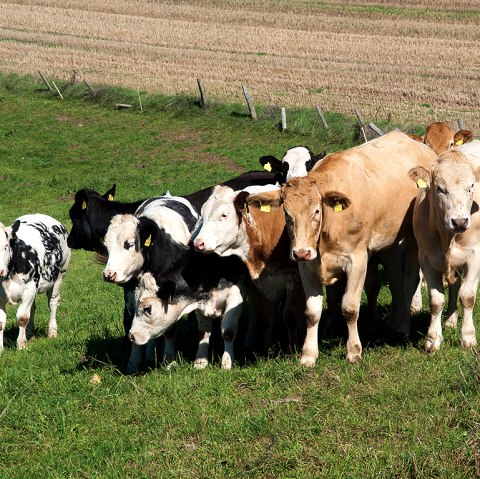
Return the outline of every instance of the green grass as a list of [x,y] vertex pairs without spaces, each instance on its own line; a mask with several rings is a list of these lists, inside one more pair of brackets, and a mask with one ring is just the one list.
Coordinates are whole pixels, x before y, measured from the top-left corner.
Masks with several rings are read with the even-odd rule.
[[[395,347],[362,335],[365,347],[363,363],[353,366],[345,364],[345,345],[341,339],[321,341],[318,365],[310,371],[299,366],[298,356],[278,356],[245,363],[228,372],[220,370],[218,361],[203,372],[192,369],[196,338],[195,327],[184,319],[181,324],[178,364],[170,370],[161,367],[137,376],[124,376],[125,360],[122,356],[122,289],[101,280],[102,266],[95,263],[90,253],[75,251],[64,283],[58,316],[59,338],[47,340],[46,297],[38,297],[36,338],[30,341],[27,351],[15,351],[16,329],[13,306],[9,310],[4,353],[0,358],[0,477],[5,478],[243,478],[475,478],[475,453],[480,443],[480,360],[471,352],[460,349],[459,331],[446,331],[445,343],[437,354],[428,357],[421,352],[427,319],[426,312],[414,318],[412,343]],[[316,151],[346,148],[355,143],[354,119],[326,113],[331,130],[325,132],[315,112],[304,110],[289,111],[289,131],[278,130],[279,112],[270,106],[258,106],[259,121],[248,119],[246,106],[211,104],[202,111],[192,98],[142,94],[143,111],[113,109],[116,102],[136,104],[137,93],[105,87],[94,99],[79,83],[65,90],[65,101],[45,92],[43,85],[28,77],[0,76],[0,220],[7,224],[23,213],[42,212],[56,217],[70,227],[68,212],[74,191],[87,186],[103,192],[117,182],[117,200],[131,200],[163,193],[167,189],[176,194],[188,193],[256,167],[260,156],[267,154],[281,156],[288,147],[304,143]],[[215,359],[221,347],[217,334],[213,341]],[[380,302],[385,306],[390,297],[383,289]]]

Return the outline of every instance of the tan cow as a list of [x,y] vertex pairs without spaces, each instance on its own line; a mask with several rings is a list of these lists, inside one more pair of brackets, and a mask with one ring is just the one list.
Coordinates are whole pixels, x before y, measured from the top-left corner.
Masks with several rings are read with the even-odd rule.
[[455,146],[461,145],[469,141],[473,138],[472,132],[468,130],[459,130],[458,132],[454,133],[446,122],[434,122],[427,126],[425,134],[423,136],[413,135],[408,135],[417,141],[422,142],[431,148],[439,155]]
[[[323,296],[322,285],[330,285],[345,276],[347,284],[342,300],[342,312],[348,325],[347,361],[354,363],[361,359],[362,348],[357,329],[357,322],[368,260],[373,253],[380,251],[392,292],[392,328],[403,335],[409,334],[409,307],[418,282],[417,250],[412,230],[411,217],[412,208],[417,189],[407,176],[410,169],[419,165],[428,168],[437,155],[429,148],[397,130],[355,148],[329,155],[306,176],[289,181],[277,192],[250,195],[249,201],[259,201],[276,206],[283,204],[291,245],[291,258],[298,261],[307,303],[307,333],[301,360],[302,364],[313,366],[318,356],[318,324],[322,310]],[[406,262],[402,272],[401,249],[405,250]]]
[[[480,168],[476,166],[458,149],[443,153],[429,170],[418,166],[410,171],[410,176],[416,183],[420,179],[428,185],[419,195],[415,203],[413,218],[414,233],[418,243],[420,265],[427,283],[429,293],[431,320],[425,347],[426,352],[432,352],[438,350],[442,341],[441,315],[444,302],[443,277],[447,278],[447,283],[456,285],[455,297],[458,290],[464,313],[462,325],[462,346],[467,347],[475,347],[477,343],[473,321],[473,313],[480,272],[480,214],[478,210],[480,202],[480,188],[476,184],[480,178]],[[457,322],[456,301],[452,301],[452,306],[448,308],[446,325],[455,327]]]

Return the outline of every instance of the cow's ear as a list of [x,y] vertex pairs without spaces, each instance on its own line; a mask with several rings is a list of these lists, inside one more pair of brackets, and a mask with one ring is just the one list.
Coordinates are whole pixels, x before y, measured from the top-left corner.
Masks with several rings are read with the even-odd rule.
[[460,146],[465,143],[469,141],[473,138],[473,134],[471,131],[467,130],[459,130],[454,136],[454,142],[455,146]]
[[411,133],[408,135],[412,140],[419,141],[421,143],[423,143],[423,136],[415,135],[415,133]]
[[335,191],[329,191],[324,194],[323,199],[324,204],[332,208],[336,212],[340,212],[349,207],[352,201],[345,195],[339,192]]
[[150,247],[155,240],[158,232],[158,225],[154,221],[149,218],[143,216],[139,218],[139,239],[141,247]]
[[162,282],[161,283],[158,288],[157,295],[159,298],[169,303],[172,303],[174,295],[176,290],[176,283],[170,280],[167,280]]
[[260,163],[264,169],[270,172],[274,172],[279,173],[282,171],[282,161],[279,160],[275,157],[270,155],[268,156],[262,156],[259,160]]
[[429,171],[422,166],[418,166],[409,170],[408,174],[411,179],[417,184],[417,187],[422,189],[430,186],[431,179],[431,175]]
[[15,238],[18,230],[20,226],[20,222],[21,221],[17,220],[12,224],[10,234],[12,238]]
[[88,197],[86,191],[82,189],[83,190],[78,191],[75,196],[75,204],[79,207],[81,211],[85,211],[87,209],[88,203]]
[[268,191],[251,194],[246,198],[247,205],[255,205],[263,211],[268,212],[272,209],[278,208],[282,205],[282,200],[281,189],[276,189],[274,190]]
[[114,201],[116,188],[116,184],[112,184],[114,185],[103,195],[103,198],[109,201]]
[[248,212],[248,205],[247,200],[250,195],[248,192],[244,191],[240,191],[236,196],[234,200],[234,205],[236,212],[239,217],[243,214],[249,213]]

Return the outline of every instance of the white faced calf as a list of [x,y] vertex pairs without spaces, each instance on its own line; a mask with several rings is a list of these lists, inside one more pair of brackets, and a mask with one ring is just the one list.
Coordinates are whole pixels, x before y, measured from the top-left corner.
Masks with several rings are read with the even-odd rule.
[[448,311],[447,325],[456,326],[457,319],[456,302],[456,295],[458,291],[464,314],[462,325],[462,346],[473,347],[477,345],[473,320],[473,312],[480,273],[480,214],[478,210],[480,202],[480,194],[477,183],[480,178],[480,168],[474,166],[464,154],[457,150],[452,150],[441,155],[429,171],[421,167],[414,168],[410,172],[411,178],[416,181],[422,179],[428,187],[419,193],[414,207],[413,220],[414,232],[419,246],[419,262],[426,280],[429,293],[431,318],[425,349],[429,352],[435,351],[439,348],[443,338],[442,334],[441,317],[444,301],[443,276],[450,285],[454,285],[452,307]]
[[57,337],[56,311],[60,300],[60,288],[71,254],[67,244],[67,232],[62,224],[49,216],[38,214],[21,216],[9,227],[0,224],[0,353],[3,349],[3,334],[6,323],[6,305],[20,303],[17,312],[17,319],[19,326],[19,332],[17,340],[18,349],[25,349],[27,342],[26,327],[33,328],[36,294],[46,292],[49,301],[50,315],[48,330],[48,337]]

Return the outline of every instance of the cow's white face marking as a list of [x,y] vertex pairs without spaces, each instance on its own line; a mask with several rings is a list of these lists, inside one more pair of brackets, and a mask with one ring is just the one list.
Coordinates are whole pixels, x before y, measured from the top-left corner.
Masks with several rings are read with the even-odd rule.
[[303,147],[295,147],[290,149],[289,149],[283,158],[282,161],[288,164],[289,166],[286,177],[286,181],[287,181],[294,177],[302,177],[307,175],[306,163],[311,159],[310,153],[307,148]]
[[202,226],[194,241],[194,245],[197,250],[207,253],[214,252],[221,255],[235,243],[239,229],[239,221],[234,204],[236,194],[231,188],[227,187],[218,186],[213,189],[212,194],[201,208]]
[[116,215],[112,219],[105,238],[105,242],[108,252],[108,261],[104,273],[105,279],[113,282],[122,284],[137,276],[141,271],[144,261],[142,253],[140,248],[137,230],[139,222],[137,218],[132,215]]

